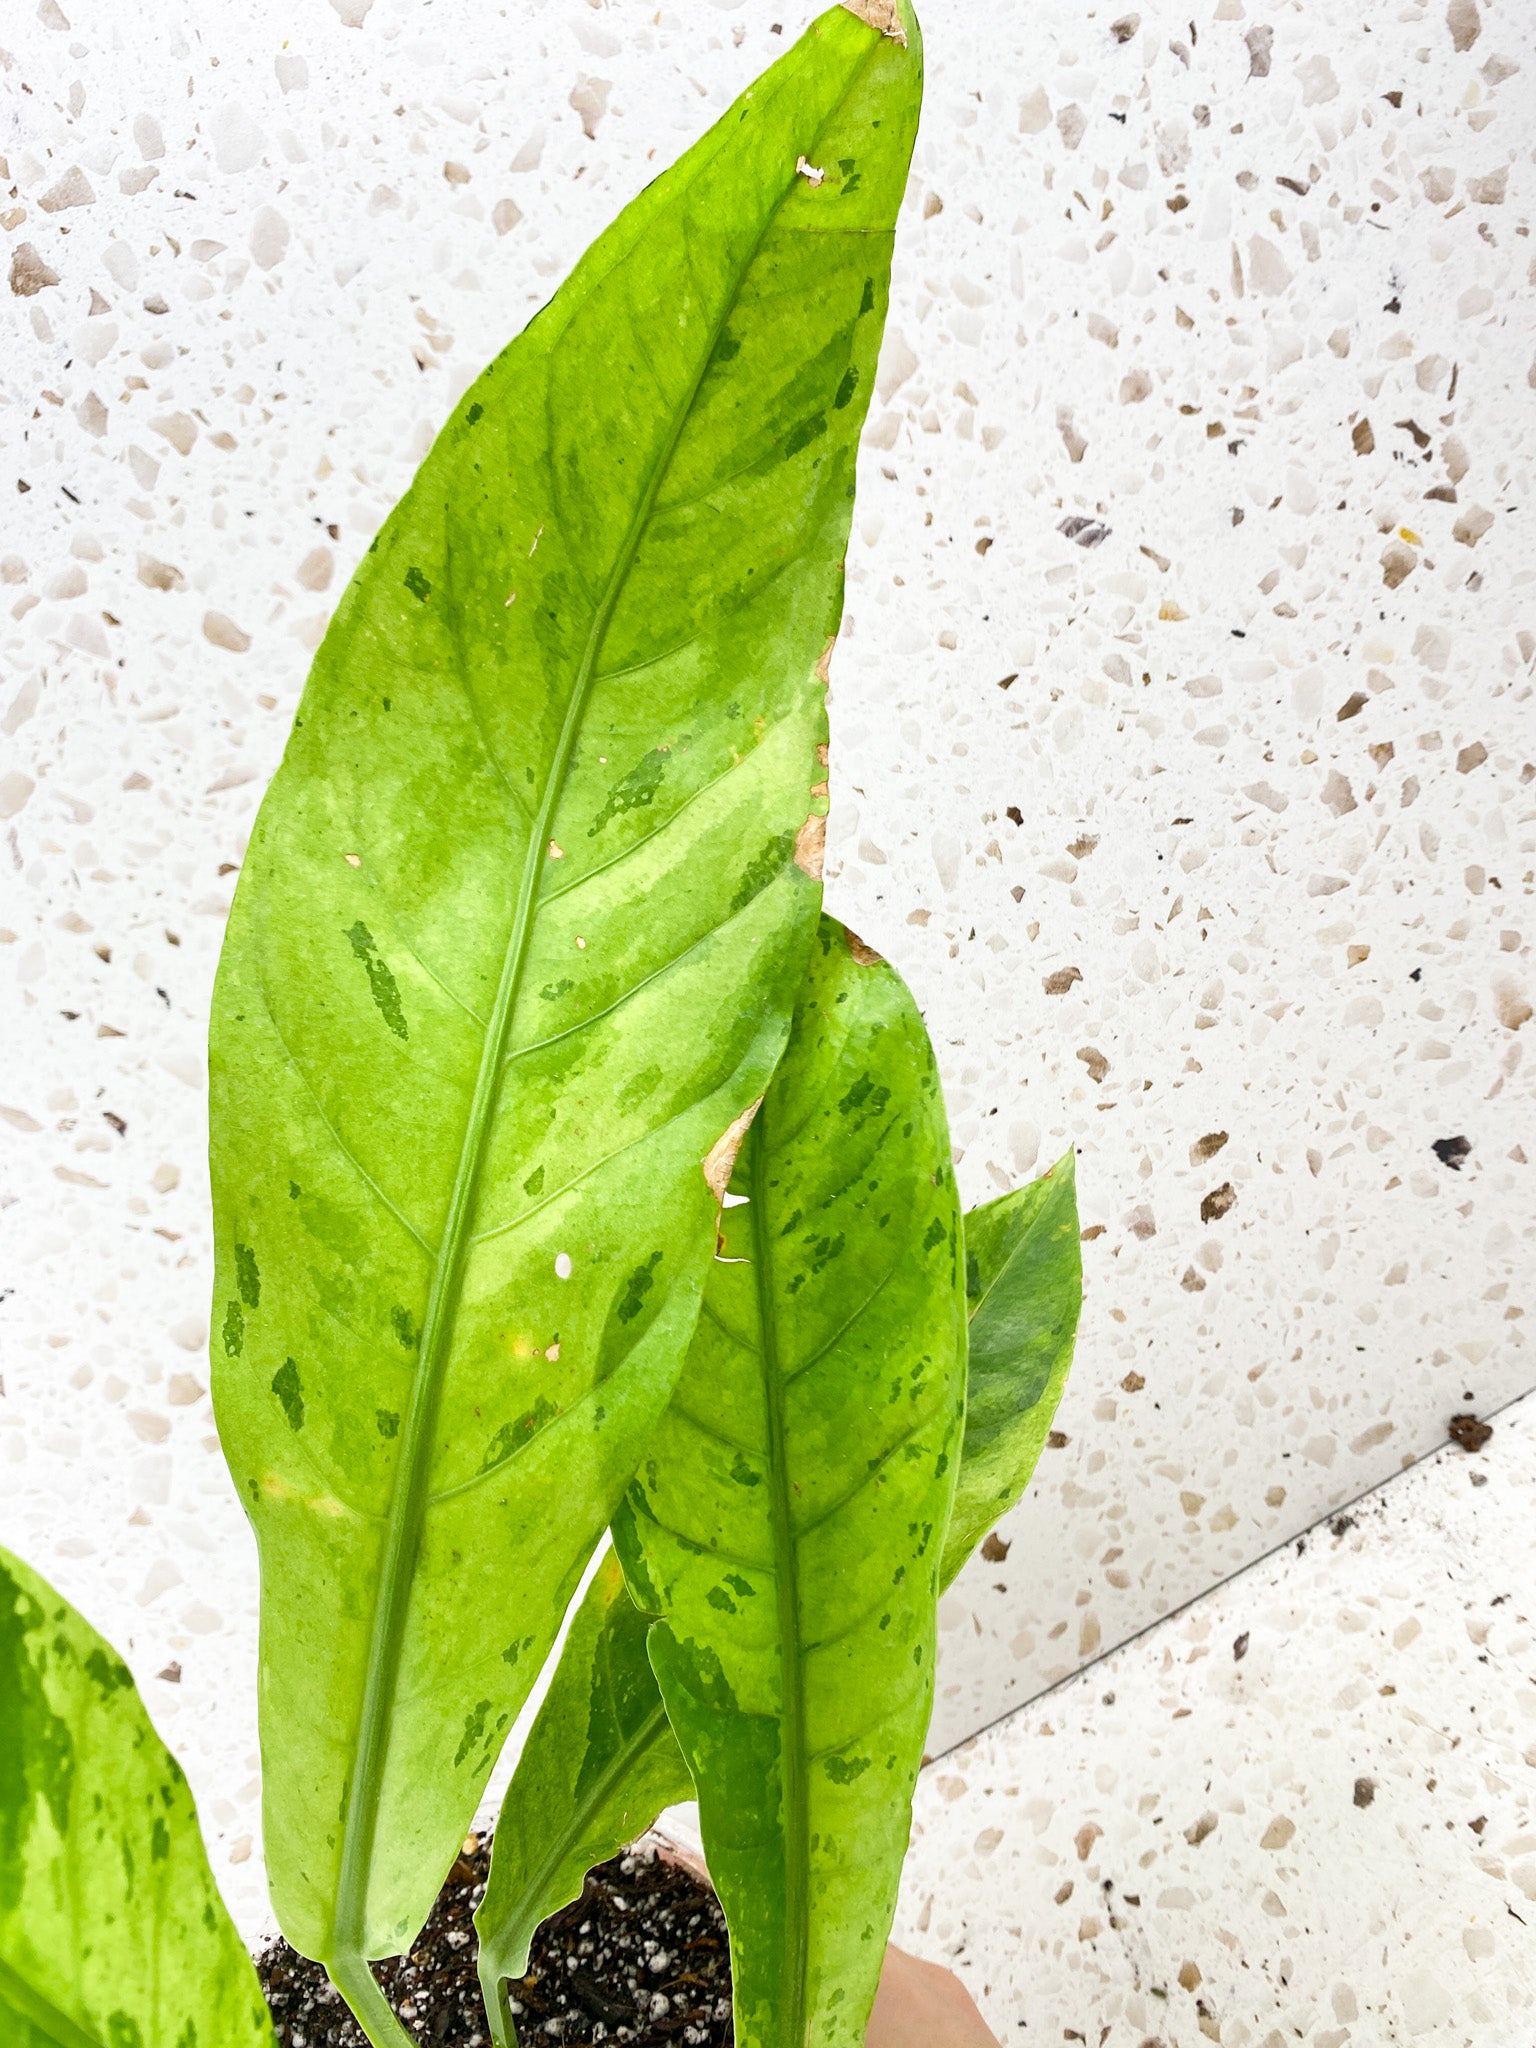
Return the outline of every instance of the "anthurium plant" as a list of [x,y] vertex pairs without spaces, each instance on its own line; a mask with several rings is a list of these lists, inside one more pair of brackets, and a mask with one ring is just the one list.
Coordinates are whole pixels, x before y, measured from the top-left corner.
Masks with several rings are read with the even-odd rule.
[[[880,1975],[933,1693],[937,1595],[1028,1480],[1068,1369],[1081,1281],[1070,1154],[1042,1180],[962,1217],[937,1067],[918,1008],[893,968],[821,910],[827,663],[841,614],[844,551],[921,91],[921,43],[908,0],[851,0],[833,8],[598,239],[551,302],[466,393],[337,606],[251,837],[220,961],[210,1030],[214,1397],[222,1444],[260,1549],[263,1835],[273,1905],[288,1941],[324,1966],[376,2048],[408,2043],[369,1966],[408,1947],[425,1921],[506,1738],[603,1543],[506,1801],[478,1927],[490,2030],[508,2048],[530,1935],[601,1859],[692,1794],[730,1933],[741,2048],[859,2048]],[[28,2047],[201,2048],[266,2038],[179,1781],[115,1658],[23,1567],[0,1557],[0,2002]]]

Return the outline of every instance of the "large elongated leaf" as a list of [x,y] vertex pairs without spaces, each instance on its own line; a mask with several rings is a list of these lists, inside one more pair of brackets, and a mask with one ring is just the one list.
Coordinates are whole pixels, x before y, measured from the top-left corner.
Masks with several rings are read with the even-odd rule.
[[213,1349],[220,1432],[262,1550],[264,1830],[274,1898],[285,1933],[387,2029],[360,1958],[398,1950],[422,1922],[576,1580],[673,1385],[709,1264],[717,1197],[700,1166],[772,1073],[814,925],[824,707],[817,667],[838,617],[857,434],[870,390],[919,89],[915,53],[835,8],[597,242],[557,297],[468,393],[357,573],[317,657],[285,758],[262,808],[232,912],[213,1008],[211,1111],[218,1263]]
[[657,1616],[648,1651],[698,1792],[704,1845],[731,1932],[737,2040],[745,2048],[859,2045],[878,1979],[910,1824],[909,1803],[931,1707],[938,1570],[963,1430],[964,1314],[960,1216],[938,1076],[920,1015],[896,973],[824,919],[784,1058],[740,1154],[733,1186],[748,1199],[730,1210],[681,1382],[614,1523],[614,1539],[639,1605]]
[[1043,1176],[967,1213],[965,1225],[969,1327],[966,1428],[961,1469],[943,1557],[943,1583],[948,1585],[993,1523],[1023,1495],[1041,1453],[1070,1368],[1081,1303],[1081,1254],[1075,1184],[1075,1154],[1070,1150]]
[[155,1733],[126,1668],[107,1643],[40,1576],[0,1548],[0,2041],[8,2048],[272,2048],[271,2026],[252,1965],[215,1887],[186,1779]]
[[555,1675],[517,1766],[497,1823],[491,1874],[476,1920],[480,1935],[479,1967],[486,2003],[499,2044],[512,2040],[502,1989],[505,1979],[523,1976],[533,1936],[542,1920],[580,1894],[586,1872],[647,1829],[665,1806],[693,1797],[693,1783],[674,1739],[646,1653],[648,1622],[629,1598],[618,1559],[610,1554],[598,1568],[573,1621]]

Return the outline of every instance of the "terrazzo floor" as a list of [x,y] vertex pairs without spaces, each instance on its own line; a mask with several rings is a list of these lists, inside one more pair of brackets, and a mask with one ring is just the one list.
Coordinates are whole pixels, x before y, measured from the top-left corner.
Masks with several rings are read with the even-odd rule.
[[1536,1395],[1505,1409],[1481,1452],[1446,1449],[939,1760],[923,1774],[895,1940],[960,1971],[1002,2043],[1086,2042],[1090,2048],[1397,2048],[1524,2048],[1536,2038],[1536,1581],[1531,1559],[1531,1501],[1536,1482]]

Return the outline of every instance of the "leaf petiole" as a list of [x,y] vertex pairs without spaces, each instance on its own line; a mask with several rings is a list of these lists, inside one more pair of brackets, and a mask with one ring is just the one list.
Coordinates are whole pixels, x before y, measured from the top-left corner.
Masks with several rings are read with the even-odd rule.
[[340,1992],[373,2048],[419,2048],[419,2044],[405,2028],[387,2002],[367,1961],[360,1956],[334,1956],[326,1965],[327,1973],[336,1989]]
[[498,1961],[482,1946],[478,1965],[482,1997],[494,2048],[519,2048],[517,2033],[511,2012],[506,1978]]

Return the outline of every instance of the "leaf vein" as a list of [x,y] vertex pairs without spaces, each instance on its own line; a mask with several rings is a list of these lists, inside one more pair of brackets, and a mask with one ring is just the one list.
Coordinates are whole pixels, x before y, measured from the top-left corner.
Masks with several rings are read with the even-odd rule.
[[[926,1425],[934,1419],[935,1410],[929,1410],[919,1415],[908,1429],[889,1446],[861,1475],[854,1485],[810,1519],[797,1523],[795,1532],[797,1539],[802,1539],[818,1530],[849,1506],[874,1484],[879,1476],[896,1456],[908,1446]],[[941,1385],[941,1393],[948,1393]]]
[[258,966],[258,986],[263,1009],[285,1056],[313,1102],[321,1121],[331,1136],[344,1160],[429,1257],[435,1256],[435,1251],[423,1234],[385,1192],[358,1159],[342,1137],[303,1066],[289,1045],[276,1016],[264,978]]

